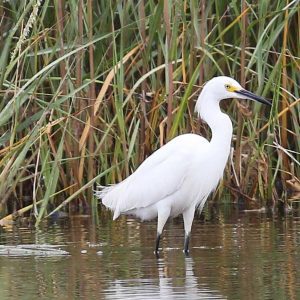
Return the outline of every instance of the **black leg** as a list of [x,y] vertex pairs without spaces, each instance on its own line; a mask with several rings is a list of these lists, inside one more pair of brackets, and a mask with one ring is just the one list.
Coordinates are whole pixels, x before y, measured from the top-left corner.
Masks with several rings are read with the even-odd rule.
[[185,235],[184,246],[184,252],[187,256],[189,253],[189,247],[190,233],[189,233]]
[[159,251],[159,245],[161,234],[157,233],[156,244],[155,250],[155,254],[158,255]]

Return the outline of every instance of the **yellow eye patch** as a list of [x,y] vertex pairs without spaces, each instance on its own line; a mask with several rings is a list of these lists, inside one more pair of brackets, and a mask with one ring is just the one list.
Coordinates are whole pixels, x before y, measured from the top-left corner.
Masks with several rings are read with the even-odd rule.
[[239,89],[229,84],[225,84],[225,87],[227,91],[231,92],[235,92],[235,91],[239,90]]

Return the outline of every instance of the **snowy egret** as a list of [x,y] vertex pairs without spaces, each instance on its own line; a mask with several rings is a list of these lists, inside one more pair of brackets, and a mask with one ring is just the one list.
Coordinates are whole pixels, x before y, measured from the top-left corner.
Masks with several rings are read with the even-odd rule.
[[230,77],[220,76],[212,79],[206,83],[196,103],[195,110],[208,125],[213,133],[210,141],[196,134],[183,134],[173,139],[151,155],[138,167],[136,171],[123,181],[115,185],[107,186],[96,192],[96,196],[102,199],[102,203],[114,212],[113,219],[118,218],[120,214],[133,215],[143,220],[150,220],[158,217],[155,253],[159,252],[159,243],[163,228],[169,217],[175,217],[181,214],[183,215],[185,235],[184,244],[184,252],[189,253],[189,242],[194,214],[197,208],[201,211],[209,195],[217,186],[222,176],[229,155],[232,135],[232,124],[230,118],[220,110],[219,103],[222,99],[234,98],[243,99],[251,99],[271,106],[270,102],[242,88],[240,84]]

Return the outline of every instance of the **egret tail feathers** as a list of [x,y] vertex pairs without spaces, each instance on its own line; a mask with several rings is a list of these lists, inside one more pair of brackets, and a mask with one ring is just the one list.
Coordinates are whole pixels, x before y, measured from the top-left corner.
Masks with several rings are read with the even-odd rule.
[[98,185],[97,188],[99,188],[99,190],[95,191],[95,196],[99,199],[101,199],[103,204],[112,211],[114,212],[113,219],[114,220],[118,218],[120,214],[120,211],[118,207],[118,198],[120,197],[116,197],[116,193],[118,188],[118,184],[115,185],[105,186]]

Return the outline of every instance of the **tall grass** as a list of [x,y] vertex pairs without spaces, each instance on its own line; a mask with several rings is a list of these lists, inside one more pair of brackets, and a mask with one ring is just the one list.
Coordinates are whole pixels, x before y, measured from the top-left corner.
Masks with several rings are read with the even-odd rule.
[[299,189],[300,134],[299,127],[300,8],[299,1],[258,1],[252,4],[246,1],[145,1],[111,1],[73,0],[31,1],[9,1],[1,3],[0,102],[0,189],[1,197],[0,212],[2,216],[22,207],[32,208],[38,223],[54,209],[67,205],[70,211],[79,209],[92,203],[92,184],[97,181],[103,184],[118,182],[133,171],[143,159],[172,137],[185,132],[197,132],[209,137],[209,130],[193,116],[194,103],[204,82],[214,76],[224,74],[240,80],[249,90],[273,99],[272,110],[249,103],[225,102],[223,106],[231,116],[234,123],[233,145],[238,149],[231,159],[219,195],[223,192],[225,187],[237,197],[246,199],[249,206],[273,205],[277,202],[291,197],[290,192]]

